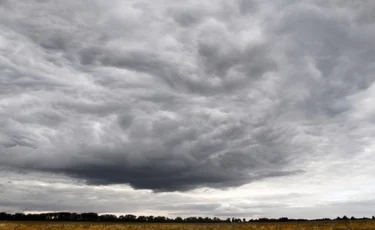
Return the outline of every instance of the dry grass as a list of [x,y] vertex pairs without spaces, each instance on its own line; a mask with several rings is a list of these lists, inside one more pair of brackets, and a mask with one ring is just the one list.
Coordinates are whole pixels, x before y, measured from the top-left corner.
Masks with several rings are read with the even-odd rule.
[[343,221],[321,222],[302,222],[280,223],[255,223],[233,224],[142,224],[96,223],[73,223],[63,222],[57,223],[35,222],[0,222],[0,230],[56,230],[60,229],[71,230],[196,230],[194,229],[201,230],[348,230],[346,229],[355,230],[366,230],[375,229],[375,221],[367,220],[365,221]]

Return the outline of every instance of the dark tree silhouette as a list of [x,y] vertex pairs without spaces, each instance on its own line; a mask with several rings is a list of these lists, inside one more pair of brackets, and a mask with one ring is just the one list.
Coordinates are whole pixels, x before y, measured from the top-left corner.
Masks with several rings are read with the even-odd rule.
[[[280,222],[303,221],[339,221],[350,220],[346,215],[342,217],[337,217],[336,219],[332,220],[328,218],[310,220],[304,219],[291,219],[287,217],[281,217],[277,219],[271,219],[263,217],[258,219],[249,219],[246,222],[246,218],[238,218],[233,217],[231,218],[221,219],[217,217],[209,218],[211,217],[194,217],[194,216],[185,218],[179,217],[174,218],[174,219],[163,216],[137,216],[130,214],[122,215],[118,217],[111,214],[107,214],[99,215],[93,212],[83,213],[58,212],[52,213],[31,214],[17,213],[13,214],[9,214],[4,212],[0,212],[0,221],[66,221],[109,222],[143,222],[166,223],[225,223],[270,222]],[[375,220],[375,215],[370,218],[364,217],[360,218],[356,218],[352,216],[350,219],[351,221],[358,220]]]

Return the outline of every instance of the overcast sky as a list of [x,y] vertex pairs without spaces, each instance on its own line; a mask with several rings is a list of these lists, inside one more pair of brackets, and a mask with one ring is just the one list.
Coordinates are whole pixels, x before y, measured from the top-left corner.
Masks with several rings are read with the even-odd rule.
[[345,215],[361,217],[375,215],[375,0],[356,1],[342,0],[321,1],[201,0],[0,0],[0,211],[15,212],[70,211],[74,212],[125,213],[177,216],[295,217],[302,218],[335,217]]

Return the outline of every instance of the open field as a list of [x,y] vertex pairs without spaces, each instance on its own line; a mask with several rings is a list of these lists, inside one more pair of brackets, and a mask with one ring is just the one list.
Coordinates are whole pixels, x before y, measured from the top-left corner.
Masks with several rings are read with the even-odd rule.
[[99,223],[53,222],[0,222],[0,230],[56,230],[60,229],[71,230],[144,230],[196,230],[194,229],[203,230],[348,230],[346,229],[355,230],[366,230],[375,229],[375,221],[368,220],[364,221],[342,221],[320,222],[299,222],[277,223],[252,223],[230,224],[136,224],[108,223]]

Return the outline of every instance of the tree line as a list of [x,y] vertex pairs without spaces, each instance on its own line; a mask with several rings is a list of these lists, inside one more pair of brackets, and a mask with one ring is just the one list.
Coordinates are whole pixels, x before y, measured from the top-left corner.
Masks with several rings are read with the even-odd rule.
[[231,218],[221,219],[217,217],[209,218],[211,217],[191,217],[181,218],[183,217],[170,218],[163,216],[138,216],[130,214],[118,216],[110,214],[104,214],[100,215],[94,212],[82,213],[60,212],[33,214],[16,213],[12,214],[4,212],[0,212],[0,221],[65,221],[98,222],[129,222],[162,223],[231,223],[266,222],[280,222],[303,221],[321,221],[344,220],[375,220],[375,216],[358,218],[345,216],[334,219],[327,218],[310,220],[306,219],[290,219],[286,217],[274,218],[260,218],[256,219],[236,218]]

